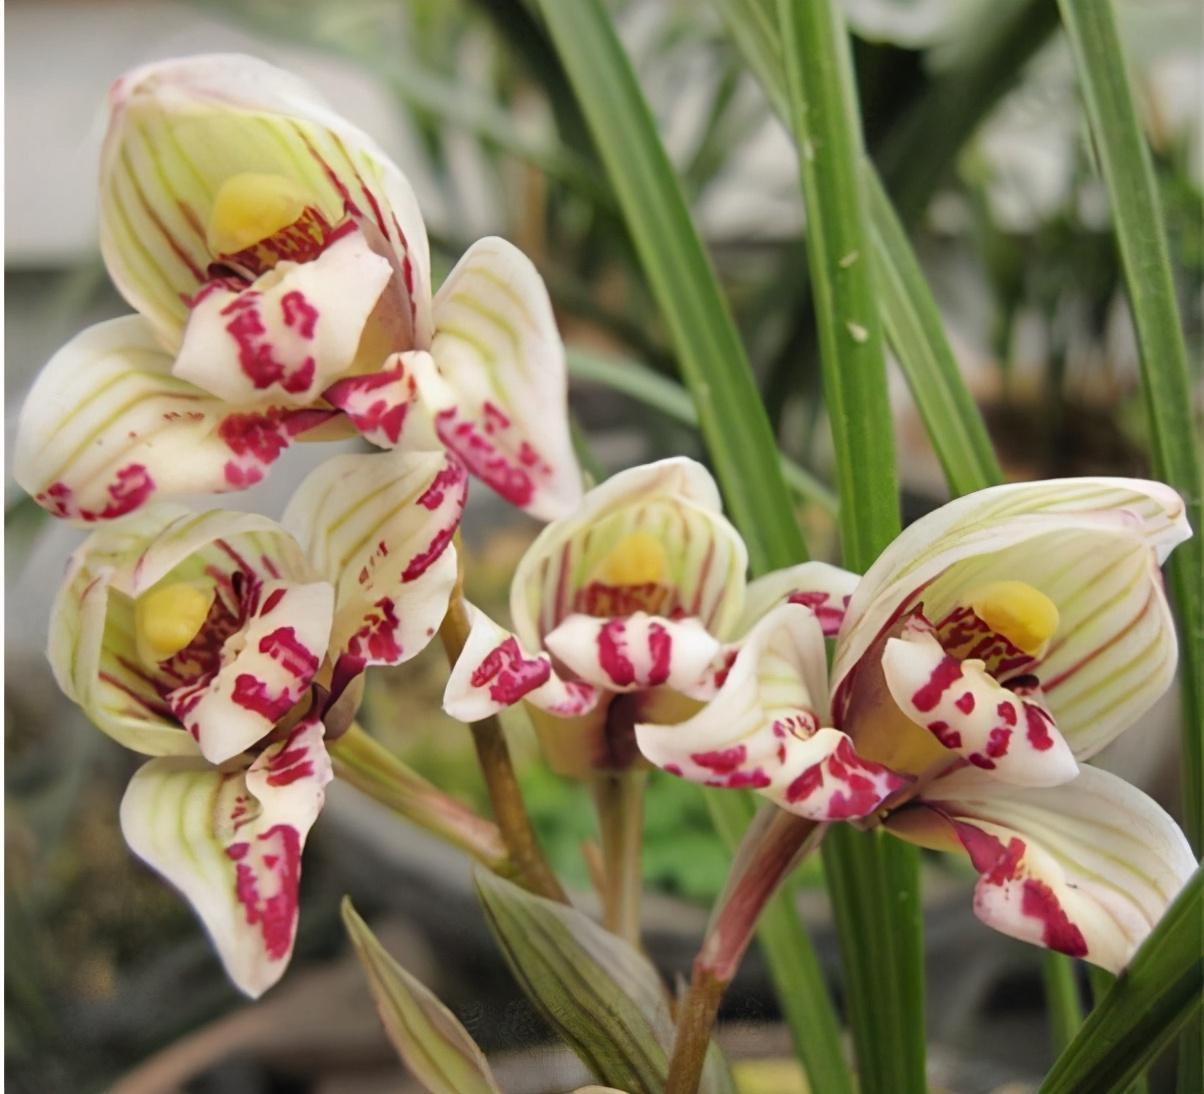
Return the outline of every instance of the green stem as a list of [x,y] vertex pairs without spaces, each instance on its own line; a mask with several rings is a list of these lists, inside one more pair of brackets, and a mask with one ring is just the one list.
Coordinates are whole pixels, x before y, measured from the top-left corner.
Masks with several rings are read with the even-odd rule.
[[1056,1053],[1061,1053],[1071,1041],[1083,1022],[1083,1013],[1076,978],[1076,968],[1073,960],[1061,954],[1051,952],[1043,954],[1042,970],[1052,1038]]
[[[500,721],[494,716],[469,725],[495,818],[512,863],[515,880],[533,893],[567,904],[567,896],[543,854],[528,814]],[[469,631],[469,622],[460,583],[458,580],[439,634],[450,665],[454,665],[462,653]]]
[[356,724],[329,745],[336,776],[412,823],[467,853],[492,871],[505,875],[512,873],[505,843],[497,826],[474,813],[414,771]]
[[[841,504],[840,527],[845,565],[863,572],[900,530],[891,415],[887,396],[884,349],[863,180],[863,150],[847,36],[836,0],[778,0],[790,123],[796,140],[807,221],[806,238],[815,311],[818,322],[825,398],[831,421]],[[917,853],[880,834],[837,829],[824,844],[824,862],[839,933],[862,1090],[872,1093],[926,1091],[923,946]]]
[[603,899],[604,923],[608,930],[638,948],[640,943],[640,900],[642,888],[642,842],[645,792],[648,774],[646,770],[630,769],[623,772],[599,774],[594,781],[593,792],[599,823],[603,861]]

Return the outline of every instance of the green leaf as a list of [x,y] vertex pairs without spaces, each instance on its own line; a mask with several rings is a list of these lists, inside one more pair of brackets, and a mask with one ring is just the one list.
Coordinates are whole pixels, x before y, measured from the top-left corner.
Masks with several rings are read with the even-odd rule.
[[1042,966],[1046,1003],[1055,1050],[1060,1053],[1066,1048],[1083,1022],[1083,1013],[1076,980],[1074,960],[1064,955],[1050,952],[1043,955]]
[[1204,991],[1204,956],[1201,949],[1201,925],[1204,921],[1204,870],[1198,869],[1130,963],[1083,1025],[1067,1049],[1058,1058],[1041,1087],[1041,1094],[1099,1094],[1123,1090],[1152,1062],[1190,1018],[1199,1014]]
[[[679,384],[636,361],[612,357],[570,348],[567,353],[570,375],[577,380],[600,384],[627,395],[684,425],[698,428],[698,414],[688,392]],[[836,495],[815,476],[782,454],[781,459],[782,475],[799,499],[815,504],[830,514],[835,514],[838,506]]]
[[344,897],[341,907],[343,922],[367,976],[370,988],[387,1035],[414,1078],[433,1094],[501,1094],[483,1053],[453,1014],[434,994],[390,957],[352,905],[349,897]]
[[[832,429],[841,502],[840,528],[845,566],[863,572],[899,532],[898,492],[894,466],[893,423],[887,396],[885,355],[863,181],[863,151],[848,37],[835,0],[778,0],[790,126],[797,145],[807,224],[806,237],[815,314],[818,322],[824,392]],[[923,945],[917,853],[877,833],[860,833],[837,826],[824,844],[824,862],[838,927],[862,1090],[869,1092],[926,1091]]]
[[579,102],[656,301],[666,321],[730,515],[748,543],[752,567],[757,573],[803,560],[805,548],[780,471],[778,451],[741,342],[709,258],[692,224],[680,183],[671,166],[626,55],[599,0],[579,0],[573,3],[541,0],[539,6]]
[[[1142,133],[1129,79],[1112,0],[1059,0],[1062,19],[1072,45],[1099,164],[1109,195],[1139,348],[1155,472],[1183,495],[1195,536],[1176,551],[1169,566],[1183,654],[1181,673],[1184,698],[1182,758],[1185,829],[1197,854],[1204,848],[1204,531],[1202,505],[1204,478],[1192,417],[1193,397],[1184,338],[1176,303],[1164,221],[1149,150]],[[1198,1020],[1185,1031],[1180,1054],[1179,1090],[1186,1092],[1204,1089],[1204,1033]]]
[[[654,967],[634,948],[572,907],[540,897],[479,868],[474,874],[477,890],[490,926],[518,983],[546,1020],[601,1081],[634,1094],[655,1094],[663,1089],[674,1030],[667,993]],[[712,1045],[700,1090],[714,1094],[735,1094],[728,1073],[716,1046]]]

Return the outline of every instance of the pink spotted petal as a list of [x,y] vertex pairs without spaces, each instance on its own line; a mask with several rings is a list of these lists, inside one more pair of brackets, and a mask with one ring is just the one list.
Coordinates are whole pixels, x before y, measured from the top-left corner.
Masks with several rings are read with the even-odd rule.
[[422,350],[391,355],[380,372],[350,376],[337,381],[323,394],[326,400],[345,413],[354,427],[365,439],[382,448],[393,448],[403,444],[405,448],[435,450],[441,445],[436,435],[428,398],[423,395],[433,385],[439,390],[441,384],[434,372],[433,359]]
[[330,646],[334,669],[330,690],[332,703],[367,665],[397,665],[417,655],[430,642],[446,612],[457,571],[456,552],[452,542],[463,510],[467,486],[464,468],[442,452],[405,453],[396,451],[369,455],[344,455],[327,461],[302,483],[286,510],[283,524],[304,544],[314,565],[336,586],[335,616]]
[[821,625],[825,637],[834,637],[842,626],[847,606],[859,580],[857,575],[826,563],[811,561],[769,573],[749,583],[747,590],[743,617],[737,628],[737,634],[743,634],[778,604],[786,602],[801,604],[814,612]]
[[882,660],[887,687],[896,704],[909,719],[932,733],[939,743],[1000,780],[1022,786],[1053,786],[1072,780],[1079,770],[1073,754],[1044,703],[1032,678],[1018,678],[1005,688],[986,672],[979,660],[961,661],[945,653],[931,629],[919,619],[906,623],[899,637],[887,641]]
[[523,649],[515,637],[474,606],[469,605],[470,632],[464,648],[452,670],[444,693],[443,708],[450,716],[469,723],[481,720],[523,700],[557,718],[573,718],[590,712],[597,706],[599,690],[587,684],[562,679],[553,669],[549,655],[541,651],[533,654]]
[[318,719],[300,722],[287,738],[266,748],[256,760],[217,768],[198,758],[172,757],[153,760],[138,769],[121,803],[121,827],[129,848],[176,887],[193,907],[208,932],[231,980],[243,993],[257,998],[281,977],[290,959],[297,925],[301,852],[309,830],[321,810],[332,772]]
[[668,772],[714,787],[755,789],[784,808],[818,821],[868,816],[909,780],[858,755],[847,735],[826,725],[826,660],[821,628],[812,611],[788,603],[771,611],[745,638],[715,697],[692,717],[673,725],[637,724],[637,743],[644,756]]
[[100,243],[110,275],[131,305],[150,320],[165,348],[176,349],[188,314],[187,303],[205,283],[215,256],[208,250],[206,230],[215,196],[228,178],[248,171],[286,177],[312,196],[317,210],[331,226],[349,216],[393,273],[387,291],[404,345],[426,345],[430,338],[429,250],[423,222],[408,181],[371,138],[336,113],[301,79],[255,58],[231,54],[189,56],[150,64],[123,75],[110,93],[111,117],[100,160]]
[[247,288],[220,278],[207,283],[194,298],[173,373],[230,404],[244,407],[264,403],[293,406],[308,406],[334,379],[352,366],[370,315],[391,276],[390,262],[371,251],[361,232],[352,231],[335,240],[314,260],[302,263],[282,262]]
[[934,781],[925,791],[923,802],[901,809],[886,822],[894,833],[924,846],[965,851],[980,875],[974,895],[975,912],[985,923],[1010,936],[1086,960],[1119,974],[1197,866],[1184,834],[1159,805],[1120,778],[1086,765],[1074,780],[1055,788],[1025,789],[1004,785],[982,771],[967,767]]
[[505,240],[491,237],[476,242],[464,255],[439,290],[433,305],[435,333],[430,350],[441,375],[451,389],[453,402],[438,408],[436,423],[440,438],[479,478],[509,502],[546,521],[572,513],[582,498],[581,477],[569,434],[564,350],[544,283],[530,260]]
[[[266,581],[255,597],[250,619],[221,644],[219,671],[193,680],[184,672],[180,684],[165,696],[168,704],[210,763],[223,763],[263,739],[305,698],[327,651],[335,592],[328,582],[298,585],[282,581]],[[172,663],[192,663],[188,649],[175,657]],[[207,642],[204,630],[193,643],[201,651]]]
[[719,643],[697,619],[672,620],[640,612],[621,618],[601,619],[579,614],[571,615],[545,638],[546,647],[580,679],[606,691],[631,692],[662,686],[680,690],[698,681],[719,651]]

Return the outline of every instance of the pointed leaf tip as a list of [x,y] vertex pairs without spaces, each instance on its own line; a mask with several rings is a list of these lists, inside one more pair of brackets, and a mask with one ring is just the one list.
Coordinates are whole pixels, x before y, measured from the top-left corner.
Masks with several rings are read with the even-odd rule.
[[484,1054],[451,1011],[425,986],[391,957],[355,909],[349,896],[343,896],[340,915],[362,966],[387,1035],[413,1077],[433,1094],[500,1094],[501,1090],[494,1079]]

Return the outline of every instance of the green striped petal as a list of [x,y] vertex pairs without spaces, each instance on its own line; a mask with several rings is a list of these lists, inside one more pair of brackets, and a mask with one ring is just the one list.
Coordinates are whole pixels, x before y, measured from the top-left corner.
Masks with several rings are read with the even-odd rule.
[[1077,758],[1088,758],[1141,716],[1165,690],[1173,675],[1178,651],[1158,567],[1175,545],[1190,536],[1181,498],[1167,486],[1142,480],[1083,478],[996,487],[960,498],[910,526],[882,555],[857,586],[839,637],[833,669],[837,718],[844,716],[856,681],[852,671],[875,642],[906,613],[922,607],[925,618],[938,626],[977,589],[999,580],[1020,580],[1043,593],[1059,608],[1059,623],[1047,650],[1025,670],[1036,674],[1058,727]]
[[149,319],[166,348],[178,348],[188,313],[188,302],[209,278],[208,267],[218,256],[211,253],[206,232],[218,189],[231,177],[246,173],[281,176],[302,187],[328,222],[336,225],[348,211],[395,272],[388,292],[399,302],[404,348],[430,343],[429,249],[423,223],[409,182],[370,137],[332,111],[306,83],[258,59],[237,55],[205,55],[158,62],[125,74],[110,92],[110,121],[101,157],[101,246],[110,274],[130,304]]
[[331,459],[306,478],[290,502],[282,522],[304,545],[316,568],[336,587],[335,614],[330,646],[334,667],[331,688],[332,702],[369,665],[396,665],[418,654],[427,645],[445,615],[458,570],[453,540],[466,498],[466,474],[459,462],[441,452],[406,453],[391,452],[371,455],[347,455]]
[[253,762],[241,761],[218,768],[196,758],[176,757],[151,760],[134,775],[121,804],[121,827],[129,848],[182,892],[206,928],[231,980],[244,994],[257,998],[281,977],[290,959],[297,925],[301,853],[309,830],[321,810],[332,771],[318,718],[300,722],[286,738],[268,747]]
[[434,338],[429,351],[454,397],[435,409],[439,437],[478,477],[508,501],[545,521],[569,515],[581,501],[581,475],[571,442],[567,409],[567,377],[564,350],[544,283],[528,258],[502,238],[490,237],[472,245],[446,279],[434,300]]
[[[699,619],[710,633],[722,638],[731,632],[743,609],[747,551],[736,529],[723,517],[717,489],[707,469],[689,459],[675,458],[623,471],[587,493],[577,513],[547,525],[520,562],[512,584],[510,608],[516,634],[525,648],[540,649],[544,637],[569,615],[579,613],[602,617],[621,617],[640,611],[668,616],[684,615]],[[661,571],[654,580],[619,585],[608,577],[608,564],[634,536],[649,546]]]
[[327,422],[334,412],[265,407],[248,410],[225,406],[211,395],[172,375],[171,364],[144,318],[132,316],[103,322],[84,331],[60,350],[40,373],[21,411],[14,450],[13,477],[39,504],[57,516],[91,523],[124,516],[154,498],[242,489],[258,481],[295,436]]
[[887,822],[892,832],[920,845],[966,853],[980,875],[975,891],[974,911],[985,923],[1015,938],[1087,960],[1113,972],[1120,972],[1197,867],[1184,833],[1155,802],[1116,775],[1088,766],[1073,781],[1053,788],[1027,789],[1004,785],[986,773],[969,767],[938,779],[925,789],[922,801],[897,812]]

